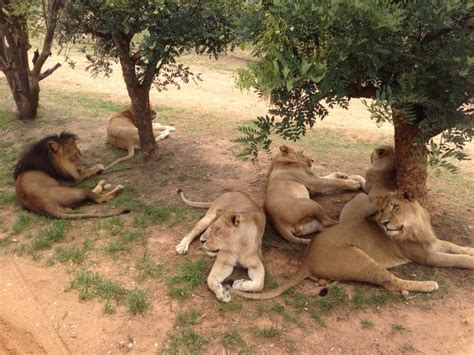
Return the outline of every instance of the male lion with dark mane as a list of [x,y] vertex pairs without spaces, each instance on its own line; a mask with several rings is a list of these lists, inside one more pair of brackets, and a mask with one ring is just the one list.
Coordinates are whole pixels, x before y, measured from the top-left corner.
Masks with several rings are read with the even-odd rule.
[[103,190],[104,180],[100,181],[94,189],[89,190],[67,186],[80,182],[105,169],[101,163],[84,170],[84,161],[81,153],[77,145],[77,135],[63,131],[60,135],[49,135],[26,149],[16,166],[14,172],[16,195],[19,202],[25,209],[39,213],[45,212],[55,217],[73,219],[83,218],[106,217],[118,215],[129,212],[125,211],[103,214],[66,214],[66,209],[81,202],[90,201],[98,203],[103,203],[115,197],[118,192],[123,189],[123,185],[118,185],[110,192],[100,195]]
[[[109,143],[113,146],[127,151],[127,155],[117,159],[106,167],[105,170],[107,170],[118,163],[133,158],[136,149],[140,148],[140,140],[136,120],[131,106],[129,106],[116,113],[110,118],[107,130],[107,138]],[[160,132],[155,138],[157,142],[168,137],[172,131],[175,131],[175,127],[162,125],[159,123],[152,123],[154,134]],[[156,111],[150,108],[150,120],[154,120],[156,117]]]
[[474,248],[460,246],[437,238],[433,231],[428,212],[407,193],[385,197],[376,216],[372,219],[343,222],[321,232],[309,245],[297,272],[287,281],[274,290],[261,293],[245,293],[230,287],[231,292],[246,298],[257,299],[266,299],[278,296],[291,287],[295,286],[307,278],[315,279],[366,282],[379,285],[390,291],[398,292],[405,291],[430,292],[439,288],[435,281],[413,281],[399,278],[386,269],[411,262],[439,267],[450,267],[474,269]]

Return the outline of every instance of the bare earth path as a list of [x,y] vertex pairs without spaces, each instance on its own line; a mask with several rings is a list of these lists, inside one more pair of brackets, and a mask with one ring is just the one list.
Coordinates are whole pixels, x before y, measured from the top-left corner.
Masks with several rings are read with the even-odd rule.
[[[155,289],[150,307],[143,315],[134,316],[123,308],[113,315],[103,315],[103,304],[94,301],[80,302],[76,291],[64,292],[71,278],[67,266],[60,264],[46,268],[26,256],[0,255],[0,354],[35,354],[150,353],[156,353],[168,337],[175,323],[176,305],[166,297],[166,286],[158,284]],[[314,353],[374,354],[405,353],[440,354],[474,354],[474,285],[470,283],[461,288],[451,287],[448,295],[439,300],[432,300],[428,310],[412,302],[387,304],[380,308],[369,308],[351,315],[339,310],[324,319],[327,326],[304,330],[287,326],[284,321],[275,322],[280,328],[287,338],[297,345],[295,352],[307,354]],[[191,56],[187,58],[196,72],[202,72],[204,81],[197,86],[193,84],[183,85],[181,90],[171,89],[160,94],[152,90],[152,103],[198,112],[203,115],[222,117],[222,123],[249,120],[266,113],[267,106],[251,93],[244,93],[235,88],[232,69],[244,66],[245,61],[238,56],[227,57],[224,66]],[[119,70],[115,70],[111,77],[93,79],[83,70],[87,63],[78,57],[75,71],[65,65],[42,83],[44,89],[92,93],[106,100],[128,103],[128,98]],[[393,132],[389,125],[378,128],[370,121],[362,103],[354,102],[349,111],[335,110],[320,127],[349,129],[355,138],[377,138],[390,136]],[[235,161],[228,152],[227,137],[210,138],[200,146],[204,153],[216,152],[216,164],[229,172],[221,174],[226,178],[225,183],[238,187],[248,181],[248,176],[232,176],[233,168],[244,163]],[[215,318],[206,317],[206,310],[197,329],[207,333],[230,326],[248,327],[245,315],[224,314]],[[165,232],[153,230],[149,242],[155,248],[164,248],[170,257],[174,257],[173,247],[185,229],[179,228]],[[294,270],[297,261],[281,257],[272,251],[263,256],[267,268]],[[285,353],[291,351],[283,344],[266,340],[251,348],[254,353]],[[168,154],[181,137],[190,140],[186,127],[179,127],[174,139],[159,143]],[[212,298],[207,290],[193,296],[189,302],[196,307]],[[205,352],[223,354],[229,352],[218,341],[207,345]],[[275,324],[274,319],[264,313],[256,322],[255,326],[266,327]],[[96,130],[100,132],[108,117],[98,117]],[[371,327],[360,326],[366,319],[371,321]],[[85,130],[90,128],[82,128],[79,116],[75,127]],[[311,291],[311,281],[301,286]],[[472,162],[463,165],[472,172]],[[471,144],[467,149],[470,154],[474,152]],[[102,139],[104,134],[100,133],[94,140]],[[245,165],[246,172],[251,172],[249,165]],[[62,59],[52,58],[50,64]],[[349,294],[353,286],[346,286]],[[168,194],[174,193],[170,186]],[[91,139],[84,144],[93,144]]]

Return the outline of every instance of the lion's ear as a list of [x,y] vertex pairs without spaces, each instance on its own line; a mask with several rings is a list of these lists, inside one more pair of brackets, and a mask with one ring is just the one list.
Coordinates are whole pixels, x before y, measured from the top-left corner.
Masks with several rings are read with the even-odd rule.
[[385,156],[386,154],[386,149],[384,148],[378,148],[377,150],[376,148],[377,155],[381,158]]
[[232,224],[236,227],[239,225],[240,221],[240,215],[238,214],[234,214],[232,215],[231,215],[229,219]]
[[284,155],[288,155],[288,152],[289,154],[291,148],[290,147],[286,145],[281,145],[283,146],[280,146],[279,150],[280,148],[280,150],[283,154]]
[[47,143],[49,150],[55,153],[57,153],[59,152],[61,147],[60,144],[54,141],[48,141]]
[[410,191],[404,191],[403,196],[403,198],[410,201],[411,202],[413,202],[415,199],[413,195]]

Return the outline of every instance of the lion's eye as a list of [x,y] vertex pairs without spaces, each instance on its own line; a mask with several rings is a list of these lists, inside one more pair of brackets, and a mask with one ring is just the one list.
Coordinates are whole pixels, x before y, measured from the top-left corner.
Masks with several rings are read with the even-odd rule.
[[398,204],[394,204],[392,209],[395,211],[399,209],[400,206]]

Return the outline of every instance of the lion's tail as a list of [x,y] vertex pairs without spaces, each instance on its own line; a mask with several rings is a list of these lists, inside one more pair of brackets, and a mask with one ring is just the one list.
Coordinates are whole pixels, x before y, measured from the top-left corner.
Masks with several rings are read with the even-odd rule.
[[245,292],[229,287],[229,291],[232,293],[245,298],[259,300],[268,299],[276,297],[280,295],[288,289],[297,285],[303,281],[308,275],[305,268],[301,267],[291,278],[278,287],[272,290],[266,292],[256,293]]
[[196,202],[188,200],[184,195],[184,194],[181,188],[177,189],[177,192],[180,196],[184,203],[185,203],[190,206],[198,208],[210,208],[213,202]]
[[131,211],[127,209],[124,209],[124,210],[116,212],[107,213],[101,214],[86,214],[88,213],[80,214],[70,214],[59,210],[53,211],[48,211],[48,213],[57,218],[64,219],[77,219],[98,218],[104,218],[116,216],[130,213]]

